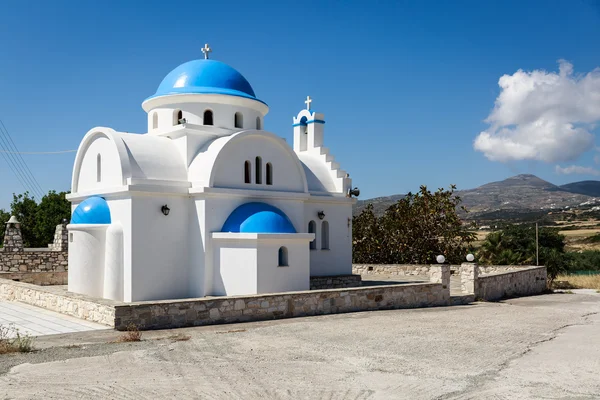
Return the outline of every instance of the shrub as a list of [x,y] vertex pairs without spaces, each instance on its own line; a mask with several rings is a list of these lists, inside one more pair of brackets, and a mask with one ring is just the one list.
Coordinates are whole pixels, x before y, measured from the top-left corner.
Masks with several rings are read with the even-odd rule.
[[25,353],[33,351],[33,338],[28,335],[19,333],[19,330],[12,325],[6,326],[0,325],[0,354],[15,353],[19,352],[21,353]]

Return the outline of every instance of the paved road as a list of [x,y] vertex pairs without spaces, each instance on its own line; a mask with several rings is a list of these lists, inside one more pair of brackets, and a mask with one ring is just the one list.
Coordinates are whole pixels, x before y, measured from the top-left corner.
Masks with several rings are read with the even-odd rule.
[[14,337],[18,328],[19,334],[25,334],[33,336],[50,335],[62,333],[80,332],[85,331],[103,329],[110,329],[107,326],[91,322],[68,316],[44,309],[22,303],[5,301],[0,300],[0,326],[5,327],[11,327],[8,335]]
[[[0,393],[8,399],[149,399],[166,398],[189,399],[462,399],[600,399],[600,295],[595,294],[556,294],[510,300],[500,303],[479,303],[474,305],[426,309],[369,312],[144,333],[145,341],[140,343],[108,344],[119,333],[102,331],[43,337],[39,343],[45,349],[35,354],[0,357]],[[178,341],[167,337],[177,333],[190,336],[189,340]],[[83,347],[56,348],[52,346],[87,342]]]

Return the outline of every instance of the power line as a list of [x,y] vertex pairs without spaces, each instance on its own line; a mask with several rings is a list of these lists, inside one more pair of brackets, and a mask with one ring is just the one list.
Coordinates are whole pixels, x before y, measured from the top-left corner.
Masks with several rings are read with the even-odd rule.
[[65,150],[59,151],[39,152],[20,152],[8,151],[0,150],[0,153],[12,154],[37,155],[59,154],[78,152],[76,151],[78,150]]
[[43,191],[20,154],[14,154],[14,152],[19,152],[10,134],[1,120],[0,121],[0,138],[2,142],[1,146],[3,151],[9,151],[13,153],[6,153],[7,157],[4,157],[15,174],[25,186],[26,190],[30,191],[33,196],[43,197]]
[[[24,168],[39,191],[40,195],[40,200],[43,196],[44,192],[39,183],[35,177],[32,173],[25,161],[21,155],[22,154],[17,154],[17,158],[21,163]],[[0,124],[4,129],[6,135],[9,139],[12,144],[13,150],[18,153],[19,151],[16,146],[10,134],[4,124],[0,118]]]

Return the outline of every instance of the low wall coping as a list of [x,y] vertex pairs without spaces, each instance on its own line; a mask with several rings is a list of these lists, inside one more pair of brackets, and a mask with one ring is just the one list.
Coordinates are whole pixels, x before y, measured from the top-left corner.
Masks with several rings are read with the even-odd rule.
[[[524,271],[542,269],[546,269],[546,266],[518,266],[521,267],[517,270],[503,271],[484,274],[480,274],[478,278],[483,278],[501,275],[505,275],[516,274],[520,273]],[[516,266],[510,266],[514,268]]]

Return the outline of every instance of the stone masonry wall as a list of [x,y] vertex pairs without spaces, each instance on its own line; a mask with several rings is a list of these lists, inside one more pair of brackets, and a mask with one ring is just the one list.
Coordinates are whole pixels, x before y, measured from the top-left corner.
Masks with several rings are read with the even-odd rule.
[[4,279],[27,283],[43,286],[60,285],[67,285],[68,281],[68,272],[0,272],[0,279]]
[[18,224],[7,224],[5,231],[3,242],[3,251],[8,252],[17,252],[23,250],[23,241],[21,232],[20,228]]
[[534,295],[543,293],[546,288],[547,272],[546,267],[530,267],[528,268],[521,268],[517,271],[512,271],[483,276],[479,276],[476,282],[475,289],[476,297],[484,300],[493,301],[505,298]]
[[[428,275],[430,267],[430,265],[408,264],[353,264],[353,274],[365,275],[376,274],[406,276],[415,275]],[[479,274],[484,275],[495,273],[520,270],[529,268],[532,266],[499,265],[478,265],[479,270]],[[460,273],[460,265],[451,265],[451,270],[454,273]]]
[[94,299],[68,292],[60,287],[52,286],[40,286],[3,279],[0,279],[0,299],[12,301],[17,301],[44,308],[64,314],[99,323],[114,327],[115,315],[115,302],[108,300]]
[[361,287],[361,275],[340,275],[338,276],[322,276],[310,277],[310,290],[317,290],[338,288]]
[[125,330],[129,324],[135,324],[140,329],[155,329],[265,320],[373,310],[442,306],[448,305],[450,300],[449,291],[442,288],[441,284],[426,283],[407,285],[394,285],[364,288],[335,289],[319,291],[309,291],[235,297],[134,303],[115,306],[115,329]]
[[37,251],[26,251],[12,252],[0,251],[0,271],[3,272],[63,272],[68,270],[68,251],[55,251],[47,250]]
[[68,251],[68,231],[65,224],[61,224],[56,226],[53,242],[48,245],[49,249],[53,251]]

